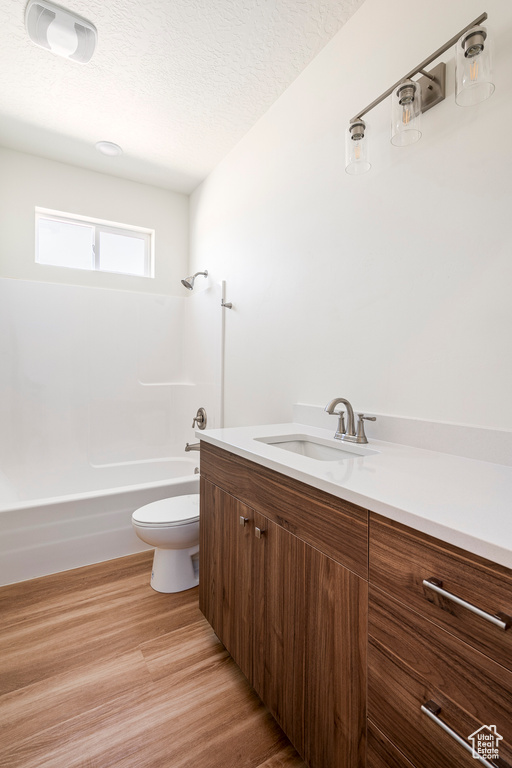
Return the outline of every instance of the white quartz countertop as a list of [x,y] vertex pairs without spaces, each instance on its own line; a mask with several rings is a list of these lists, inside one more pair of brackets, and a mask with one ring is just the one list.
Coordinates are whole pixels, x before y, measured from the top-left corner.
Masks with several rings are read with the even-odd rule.
[[340,441],[334,440],[332,431],[294,423],[274,425],[217,429],[196,432],[195,437],[331,494],[512,569],[512,467],[372,439],[364,448],[375,451],[372,455],[350,457],[332,461],[317,460],[261,442],[257,438],[304,435],[325,440],[340,447]]

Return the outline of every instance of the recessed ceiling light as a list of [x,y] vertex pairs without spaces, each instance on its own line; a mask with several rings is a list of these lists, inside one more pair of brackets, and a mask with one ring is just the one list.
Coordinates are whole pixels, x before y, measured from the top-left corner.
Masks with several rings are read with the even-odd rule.
[[47,0],[29,0],[25,13],[25,25],[30,38],[37,45],[57,54],[81,63],[87,63],[91,58],[94,52],[97,40],[97,31],[94,25],[85,19]]
[[120,156],[123,152],[122,148],[118,145],[112,142],[106,141],[100,141],[95,144],[95,148],[101,153],[108,156]]

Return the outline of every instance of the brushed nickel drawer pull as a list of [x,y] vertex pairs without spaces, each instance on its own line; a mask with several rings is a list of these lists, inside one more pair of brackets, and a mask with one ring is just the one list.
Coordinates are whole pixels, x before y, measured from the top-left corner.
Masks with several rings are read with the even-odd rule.
[[255,534],[256,538],[260,539],[264,534],[265,532],[265,530],[258,527],[255,527]]
[[479,760],[482,764],[488,768],[496,768],[496,763],[489,761],[483,757],[473,752],[473,749],[470,743],[465,739],[460,736],[438,717],[442,709],[434,701],[430,700],[421,706],[421,711],[425,714],[454,740],[468,751],[474,758]]
[[433,577],[423,580],[423,586],[428,588],[441,595],[447,599],[455,603],[488,621],[505,631],[512,626],[512,618],[501,612],[495,614],[491,614],[447,591],[442,588],[442,581]]
[[240,516],[239,519],[239,523],[241,527],[245,527],[246,523],[249,522],[249,518],[243,517],[245,516]]

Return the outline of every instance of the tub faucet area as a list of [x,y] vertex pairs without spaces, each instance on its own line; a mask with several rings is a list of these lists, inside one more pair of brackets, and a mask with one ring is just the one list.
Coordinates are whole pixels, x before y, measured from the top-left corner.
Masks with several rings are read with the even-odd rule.
[[[329,402],[325,409],[328,414],[338,416],[338,425],[334,437],[336,439],[357,443],[368,443],[364,428],[364,421],[376,421],[376,417],[372,416],[367,416],[363,413],[357,413],[358,417],[357,434],[355,427],[355,420],[353,408],[349,401],[344,398],[336,398]],[[341,403],[345,406],[347,415],[347,423],[346,428],[344,419],[345,413],[343,410],[339,411],[335,411],[336,406]]]

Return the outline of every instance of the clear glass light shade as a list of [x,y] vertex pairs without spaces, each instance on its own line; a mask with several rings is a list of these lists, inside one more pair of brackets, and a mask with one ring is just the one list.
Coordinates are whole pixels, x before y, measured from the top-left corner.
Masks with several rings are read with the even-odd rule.
[[346,131],[345,144],[345,171],[351,175],[360,175],[370,170],[371,166],[368,153],[368,140],[366,134],[366,125],[363,120],[358,120],[350,123]]
[[456,103],[461,106],[472,106],[485,100],[491,96],[495,89],[492,79],[492,62],[491,58],[492,50],[488,27],[476,27],[463,34],[456,45]]
[[411,80],[406,80],[401,83],[392,95],[392,120],[391,143],[396,146],[405,146],[417,142],[421,137],[421,89],[418,83]]

